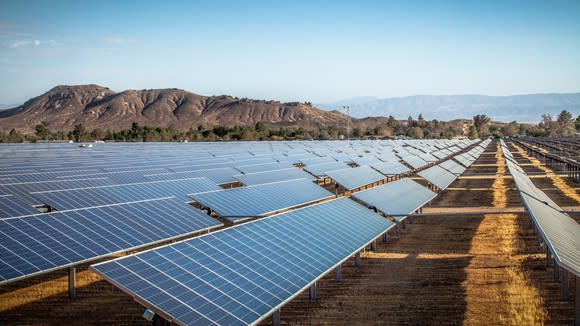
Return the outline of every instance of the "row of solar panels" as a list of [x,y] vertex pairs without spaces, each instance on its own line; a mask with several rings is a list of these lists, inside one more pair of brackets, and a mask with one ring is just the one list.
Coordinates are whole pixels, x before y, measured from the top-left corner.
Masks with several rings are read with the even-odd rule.
[[[371,147],[365,142],[355,143],[346,147],[346,143],[332,142],[332,148],[324,143],[315,143],[319,146],[313,146],[307,142],[292,145],[301,148],[299,152],[285,148],[276,148],[277,152],[250,154],[248,143],[239,143],[233,151],[237,156],[221,153],[219,157],[207,152],[205,157],[198,151],[198,147],[206,148],[202,145],[185,145],[186,147],[173,146],[171,150],[180,149],[176,152],[184,155],[171,154],[166,157],[159,157],[157,151],[149,150],[142,154],[139,146],[112,146],[135,158],[131,159],[120,158],[117,151],[93,154],[94,148],[84,154],[86,161],[79,162],[77,156],[71,161],[66,152],[52,163],[44,160],[24,170],[21,164],[12,167],[9,161],[5,161],[0,171],[0,182],[24,182],[50,180],[61,178],[74,178],[105,176],[112,178],[129,178],[133,169],[150,169],[152,172],[140,174],[164,174],[221,168],[229,168],[246,173],[285,168],[294,163],[315,164],[338,162],[366,165],[371,162],[390,162],[411,153],[415,156],[429,153],[416,149],[427,146],[425,142],[409,142],[397,147],[384,145],[396,144],[396,142],[373,143]],[[470,141],[455,142],[447,151],[456,152],[465,146],[469,146]],[[444,147],[435,140],[436,145],[423,150]],[[108,147],[116,144],[100,144],[95,147]],[[261,147],[260,143],[251,143],[255,147]],[[188,154],[183,153],[185,148],[190,149]],[[13,159],[19,162],[17,155]],[[195,151],[196,156],[190,155]],[[67,168],[72,164],[74,168]],[[133,181],[146,181],[144,180],[129,180]],[[196,177],[189,174],[187,177]],[[432,155],[427,161],[432,160]]]
[[558,265],[579,277],[580,275],[580,226],[576,221],[566,214],[562,213],[562,209],[542,191],[536,187],[514,158],[512,154],[503,140],[501,140],[502,151],[505,157],[506,163],[520,194],[521,199],[536,228],[541,235],[558,264]]

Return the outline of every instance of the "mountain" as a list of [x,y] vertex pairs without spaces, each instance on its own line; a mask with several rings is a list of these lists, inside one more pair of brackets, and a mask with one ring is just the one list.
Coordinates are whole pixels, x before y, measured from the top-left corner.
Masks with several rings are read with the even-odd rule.
[[580,93],[567,93],[565,94],[540,94],[504,96],[463,95],[437,96],[422,95],[406,97],[380,99],[371,97],[358,97],[351,100],[344,100],[332,103],[319,104],[315,106],[325,109],[339,109],[346,105],[350,105],[350,114],[355,117],[380,116],[387,116],[391,115],[398,119],[405,119],[410,115],[415,118],[421,113],[426,120],[436,119],[444,121],[465,118],[469,119],[478,114],[484,114],[497,121],[509,122],[514,121],[536,123],[540,121],[542,114],[550,114],[554,117],[563,110],[567,110],[575,116],[580,115]]
[[[117,93],[108,88],[97,85],[81,85],[79,86],[57,86],[46,93],[30,100],[16,108],[0,111],[0,130],[8,131],[13,128],[23,132],[31,132],[36,125],[43,123],[51,130],[55,131],[59,130],[66,131],[73,129],[75,124],[82,124],[89,129],[116,130],[129,129],[134,122],[144,125],[168,127],[172,126],[182,131],[202,125],[208,127],[217,125],[232,126],[236,125],[253,126],[260,120],[268,126],[281,127],[291,126],[308,128],[345,125],[347,120],[345,115],[339,112],[329,112],[312,107],[309,103],[301,103],[297,102],[283,103],[276,101],[255,100],[228,96],[203,96],[179,89],[128,90]],[[366,125],[361,121],[360,126]]]

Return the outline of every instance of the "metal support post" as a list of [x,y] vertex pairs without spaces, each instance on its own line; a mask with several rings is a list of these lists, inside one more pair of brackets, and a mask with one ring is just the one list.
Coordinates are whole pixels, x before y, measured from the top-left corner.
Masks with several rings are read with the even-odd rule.
[[361,261],[360,252],[357,252],[355,255],[355,266],[361,266]]
[[68,294],[71,299],[76,297],[76,268],[74,267],[69,267],[68,274]]
[[342,280],[342,274],[341,265],[338,265],[336,268],[336,280],[337,282],[341,282]]
[[554,280],[555,282],[559,281],[560,277],[559,276],[559,266],[556,260],[554,258],[554,276],[553,274]]
[[546,267],[550,267],[551,263],[551,255],[549,247],[546,246]]
[[383,243],[387,243],[388,237],[387,232],[386,231],[383,235],[383,240],[382,238]]
[[575,276],[575,326],[580,326],[580,278],[579,276]]
[[376,241],[377,240],[373,240],[371,243],[371,249],[374,253],[375,252],[377,251],[376,244],[377,246]]
[[317,285],[315,282],[309,289],[309,299],[312,301],[316,301],[316,295]]
[[561,275],[562,275],[561,284],[561,296],[562,300],[568,300],[569,298],[569,273],[567,270],[563,269]]
[[272,325],[275,326],[280,326],[281,322],[280,321],[280,308],[273,313],[272,320]]

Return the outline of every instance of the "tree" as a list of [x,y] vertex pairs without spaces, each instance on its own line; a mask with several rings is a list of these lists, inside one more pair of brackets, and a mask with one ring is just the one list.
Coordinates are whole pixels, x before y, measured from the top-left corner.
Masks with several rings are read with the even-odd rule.
[[418,127],[413,127],[409,129],[407,133],[407,136],[412,138],[415,139],[421,139],[424,137],[424,133],[422,129]]
[[82,123],[74,126],[74,128],[72,132],[72,135],[74,139],[76,142],[80,142],[84,140],[86,132],[86,130],[83,124]]
[[487,116],[483,114],[479,114],[473,117],[473,121],[479,136],[481,137],[485,137],[489,136],[489,124],[491,119]]
[[474,124],[472,124],[469,129],[469,136],[468,134],[469,139],[475,139],[479,137],[477,130],[477,129]]
[[558,115],[556,121],[557,128],[557,132],[558,136],[569,136],[573,134],[575,129],[573,118],[572,114],[565,110],[562,110]]
[[500,129],[501,130],[501,134],[504,136],[512,137],[517,135],[520,129],[516,121],[512,121],[512,122],[505,126]]
[[43,122],[42,124],[35,125],[35,135],[41,139],[46,140],[48,139],[50,135],[50,131]]
[[422,115],[423,114],[419,114],[417,119],[417,123],[419,127],[424,128],[426,124],[425,120]]
[[416,126],[416,124],[412,117],[413,116],[409,116],[407,119],[407,128],[410,128]]
[[255,131],[258,132],[262,132],[266,131],[266,127],[264,123],[262,121],[258,121],[255,126]]

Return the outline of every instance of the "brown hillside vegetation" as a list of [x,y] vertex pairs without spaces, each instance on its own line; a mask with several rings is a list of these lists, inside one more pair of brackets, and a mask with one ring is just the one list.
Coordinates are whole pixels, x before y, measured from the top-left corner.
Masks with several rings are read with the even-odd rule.
[[289,126],[311,128],[318,126],[333,126],[346,123],[346,115],[336,111],[329,112],[312,107],[309,103],[269,101],[245,99],[228,96],[212,96],[208,97],[177,89],[128,90],[116,93],[108,88],[96,85],[82,85],[78,86],[57,86],[46,93],[30,100],[17,108],[0,112],[0,130],[14,129],[25,132],[31,132],[35,126],[42,123],[52,130],[70,131],[76,124],[83,124],[93,129],[97,128],[116,131],[130,128],[133,123],[161,127],[173,127],[180,130],[187,130],[202,125],[206,127],[218,125],[232,126],[237,125],[253,127],[259,120],[269,126]]
[[[377,242],[377,252],[364,252],[361,266],[356,267],[352,258],[342,265],[343,282],[335,282],[333,271],[318,282],[317,301],[309,301],[307,290],[281,309],[281,323],[287,325],[568,325],[574,320],[574,288],[570,291],[572,299],[565,301],[560,298],[559,283],[553,280],[553,267],[546,268],[545,255],[537,241],[529,219],[522,213],[509,214],[455,215],[418,217],[395,237],[390,233],[388,243]],[[33,325],[61,324],[92,325],[112,324],[125,325],[148,325],[140,316],[144,308],[118,289],[86,270],[86,266],[78,273],[79,283],[76,300],[69,300],[66,294],[66,271],[60,271],[0,286],[0,324]],[[451,214],[459,210],[476,211],[491,208],[521,208],[518,194],[503,162],[503,158],[496,142],[492,142],[478,160],[464,173],[470,177],[460,177],[423,212]],[[579,205],[566,195],[563,189],[578,189],[565,179],[562,188],[554,186],[551,179],[537,179],[532,181],[541,189],[550,190],[550,196],[562,207]],[[514,156],[528,172],[539,172],[543,168],[520,154],[512,146]],[[266,320],[263,324],[267,325],[272,321]]]

